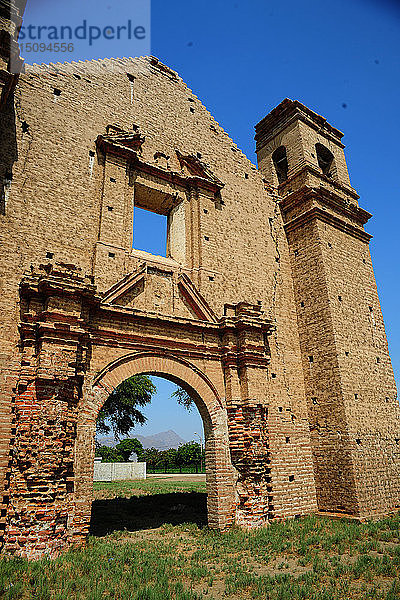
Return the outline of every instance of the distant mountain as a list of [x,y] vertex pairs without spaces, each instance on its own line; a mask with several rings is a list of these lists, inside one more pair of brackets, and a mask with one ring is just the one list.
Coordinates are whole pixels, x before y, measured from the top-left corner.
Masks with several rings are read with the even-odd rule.
[[[137,434],[126,436],[138,439],[142,444],[145,449],[154,447],[159,450],[165,450],[171,448],[178,448],[178,446],[187,442],[172,430],[167,431],[148,436],[144,436]],[[105,445],[111,447],[115,446],[117,442],[112,434],[105,436],[98,436],[97,440],[101,445]]]
[[147,436],[135,435],[134,437],[140,441],[145,449],[150,448],[155,448],[161,450],[165,450],[171,448],[178,448],[178,446],[187,442],[172,430],[167,431],[158,433],[153,435]]

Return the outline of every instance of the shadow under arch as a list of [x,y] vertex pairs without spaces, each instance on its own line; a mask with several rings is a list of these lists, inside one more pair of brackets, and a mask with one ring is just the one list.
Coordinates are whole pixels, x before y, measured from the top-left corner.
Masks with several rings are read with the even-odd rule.
[[122,382],[132,375],[145,374],[160,376],[172,381],[188,391],[195,403],[203,420],[205,436],[207,502],[208,523],[211,528],[225,529],[233,524],[235,508],[234,470],[230,460],[227,419],[227,413],[213,383],[197,366],[184,359],[162,352],[127,353],[113,361],[100,370],[96,376],[85,384],[79,408],[75,447],[74,482],[74,506],[69,523],[76,541],[85,537],[89,530],[93,492],[94,444],[97,415],[111,392]]

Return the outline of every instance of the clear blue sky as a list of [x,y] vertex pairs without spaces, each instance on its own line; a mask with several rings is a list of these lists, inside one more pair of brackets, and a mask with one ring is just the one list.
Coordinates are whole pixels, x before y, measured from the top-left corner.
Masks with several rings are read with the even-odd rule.
[[[400,3],[387,0],[338,0],[329,3],[313,0],[279,2],[264,0],[205,0],[201,2],[152,0],[151,53],[177,71],[251,160],[255,163],[253,126],[285,97],[297,99],[324,116],[345,133],[346,155],[352,184],[361,196],[360,205],[374,214],[366,229],[374,236],[371,245],[374,265],[397,381],[400,373],[400,343],[398,233],[400,192],[399,188],[400,86]],[[75,15],[106,24],[135,18],[136,2],[125,0],[118,2],[98,0],[84,3],[73,0],[67,3],[44,0],[28,0],[27,20],[44,14],[49,21],[70,23]],[[78,58],[134,55],[132,41],[120,40],[119,44],[100,39]],[[147,241],[159,237],[157,227],[146,230]],[[140,9],[145,16],[143,1]]]

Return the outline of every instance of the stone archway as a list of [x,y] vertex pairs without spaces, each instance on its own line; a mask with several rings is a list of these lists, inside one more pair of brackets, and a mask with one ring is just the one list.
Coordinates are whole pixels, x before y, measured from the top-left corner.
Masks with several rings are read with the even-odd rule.
[[69,525],[73,530],[73,541],[79,541],[86,537],[89,528],[93,495],[93,475],[95,424],[98,413],[109,395],[122,381],[135,374],[148,374],[161,376],[178,384],[191,394],[203,420],[205,435],[208,524],[213,528],[224,529],[234,522],[235,506],[234,472],[230,459],[227,417],[227,413],[215,387],[205,374],[195,365],[184,359],[162,353],[141,352],[124,355],[103,368],[85,388],[79,412],[80,416],[77,425],[75,452],[75,510]]

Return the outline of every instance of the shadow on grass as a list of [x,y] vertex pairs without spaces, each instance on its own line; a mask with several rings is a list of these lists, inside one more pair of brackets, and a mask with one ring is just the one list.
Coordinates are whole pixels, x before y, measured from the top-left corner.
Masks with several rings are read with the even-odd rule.
[[125,530],[132,531],[155,528],[167,523],[174,525],[191,522],[204,527],[207,523],[207,510],[206,505],[207,497],[205,493],[192,492],[160,494],[127,498],[119,498],[95,500],[92,505],[92,513],[90,529],[91,535],[102,536],[115,531]]

